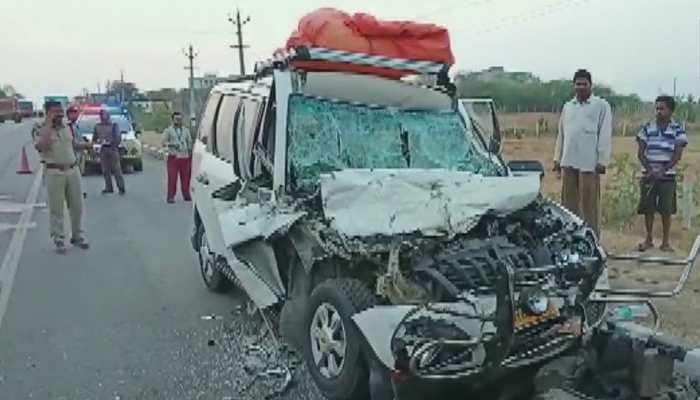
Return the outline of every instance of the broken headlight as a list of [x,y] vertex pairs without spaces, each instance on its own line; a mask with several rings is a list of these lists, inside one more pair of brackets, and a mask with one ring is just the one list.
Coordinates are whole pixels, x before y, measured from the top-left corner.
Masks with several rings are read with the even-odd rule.
[[531,287],[523,290],[520,294],[520,307],[529,314],[537,316],[542,315],[549,309],[550,301],[548,295],[539,287]]

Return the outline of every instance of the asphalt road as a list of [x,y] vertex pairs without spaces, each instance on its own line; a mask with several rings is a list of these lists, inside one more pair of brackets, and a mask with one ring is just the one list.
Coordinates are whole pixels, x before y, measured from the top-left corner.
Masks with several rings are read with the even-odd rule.
[[[164,165],[160,161],[146,157],[143,173],[126,175],[127,193],[124,197],[100,194],[103,182],[100,176],[84,177],[85,228],[92,247],[87,251],[70,248],[67,255],[59,256],[52,252],[48,236],[48,211],[40,203],[46,202],[45,188],[41,184],[34,211],[17,212],[16,208],[26,202],[34,182],[40,186],[39,166],[35,152],[27,146],[33,175],[16,174],[21,147],[29,141],[31,121],[17,125],[11,122],[0,124],[0,257],[0,274],[0,399],[232,399],[261,398],[279,385],[279,380],[255,376],[266,368],[277,364],[294,365],[295,357],[283,357],[274,349],[269,335],[261,339],[262,325],[258,316],[249,316],[245,309],[246,297],[236,290],[220,296],[207,291],[201,280],[195,256],[189,244],[192,217],[191,204],[181,202],[171,205],[165,203]],[[315,400],[319,396],[301,366],[295,373],[295,385],[285,398]],[[23,219],[37,223],[33,228],[6,229]],[[270,354],[247,353],[255,343]],[[17,273],[10,273],[14,263]]]

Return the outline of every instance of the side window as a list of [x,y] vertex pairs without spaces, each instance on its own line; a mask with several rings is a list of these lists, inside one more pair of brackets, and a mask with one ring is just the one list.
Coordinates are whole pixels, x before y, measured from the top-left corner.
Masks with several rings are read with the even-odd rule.
[[[234,149],[234,130],[238,112],[241,103],[239,98],[234,96],[225,96],[222,101],[216,125],[216,135],[217,151],[215,154],[219,157],[233,163],[237,162],[236,155]],[[235,169],[236,174],[239,175],[238,170]]]
[[206,145],[208,152],[212,152],[215,148],[215,124],[214,124],[222,95],[219,93],[212,93],[204,110],[199,126],[197,136],[202,143]]
[[237,122],[236,137],[236,147],[238,155],[239,169],[244,177],[248,178],[252,177],[252,172],[251,167],[253,160],[252,154],[253,150],[253,146],[257,130],[260,120],[259,115],[262,108],[260,100],[254,99],[243,99],[240,115]]

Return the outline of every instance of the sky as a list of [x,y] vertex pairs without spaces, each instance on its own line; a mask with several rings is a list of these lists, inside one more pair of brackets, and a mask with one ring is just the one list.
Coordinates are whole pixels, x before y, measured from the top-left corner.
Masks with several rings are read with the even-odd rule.
[[495,65],[516,71],[531,71],[543,79],[570,79],[577,68],[587,68],[592,72],[594,81],[605,83],[621,93],[636,93],[648,100],[662,92],[672,93],[674,77],[677,83],[677,93],[700,95],[700,0],[437,0],[433,1],[383,0],[265,2],[257,0],[226,1],[222,0],[120,0],[114,1],[62,0],[0,0],[0,84],[13,84],[19,92],[36,101],[48,94],[78,95],[85,88],[94,92],[108,80],[117,80],[123,69],[125,80],[134,82],[142,90],[186,86],[188,75],[183,49],[191,43],[198,52],[195,74],[214,73],[225,75],[238,72],[238,54],[228,46],[235,42],[235,29],[227,17],[237,7],[252,20],[244,26],[244,40],[250,47],[246,52],[247,71],[251,71],[254,61],[268,58],[274,50],[282,46],[303,15],[320,7],[334,7],[350,13],[367,12],[383,19],[413,20],[438,24],[448,28],[456,63],[452,70],[479,70]]

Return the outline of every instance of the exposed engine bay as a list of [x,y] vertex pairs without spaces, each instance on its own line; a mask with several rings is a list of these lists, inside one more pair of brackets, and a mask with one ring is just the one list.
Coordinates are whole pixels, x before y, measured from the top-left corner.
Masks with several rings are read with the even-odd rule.
[[[426,378],[461,378],[478,375],[488,369],[517,368],[551,358],[570,348],[592,320],[586,315],[587,299],[604,267],[604,257],[592,232],[576,217],[556,204],[539,198],[527,207],[509,215],[485,215],[470,232],[446,238],[431,238],[413,235],[348,239],[319,223],[315,234],[323,250],[315,261],[326,259],[342,260],[348,268],[374,272],[374,288],[380,304],[358,314],[355,319],[380,359],[390,368]],[[376,320],[393,329],[389,336],[378,332]],[[396,319],[396,324],[385,323]]]

